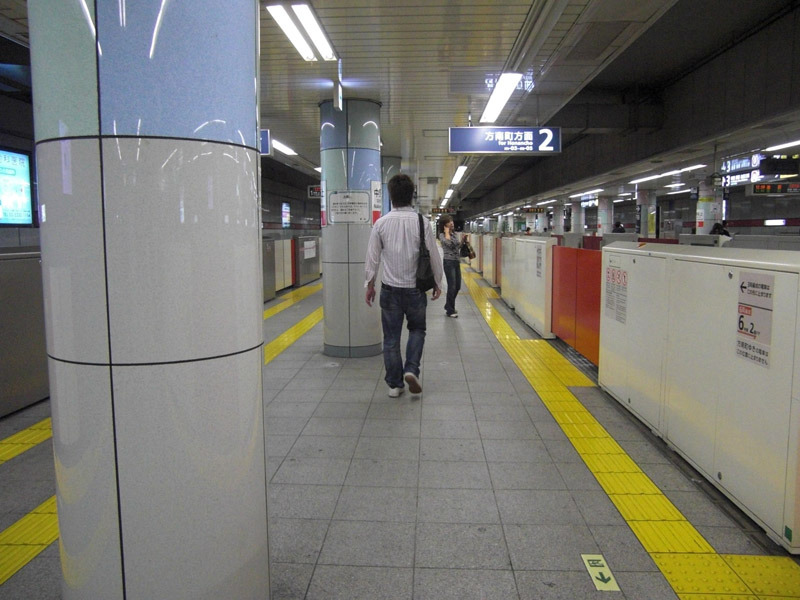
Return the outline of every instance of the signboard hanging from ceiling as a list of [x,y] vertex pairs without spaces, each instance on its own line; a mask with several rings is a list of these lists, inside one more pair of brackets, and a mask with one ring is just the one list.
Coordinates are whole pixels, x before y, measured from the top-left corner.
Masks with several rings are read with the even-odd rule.
[[561,141],[560,128],[556,127],[545,128],[527,127],[503,127],[482,126],[478,127],[449,127],[449,152],[465,154],[505,154],[538,155],[561,153]]

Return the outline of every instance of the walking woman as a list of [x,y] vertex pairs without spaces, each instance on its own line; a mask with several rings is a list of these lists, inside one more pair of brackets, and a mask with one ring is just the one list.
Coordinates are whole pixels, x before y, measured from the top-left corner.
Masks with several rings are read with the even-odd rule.
[[443,230],[439,237],[443,251],[443,261],[444,271],[447,283],[447,292],[445,306],[445,311],[448,317],[457,318],[458,314],[455,305],[455,300],[461,286],[460,255],[460,240],[454,230],[454,222],[450,215],[444,214],[440,220]]

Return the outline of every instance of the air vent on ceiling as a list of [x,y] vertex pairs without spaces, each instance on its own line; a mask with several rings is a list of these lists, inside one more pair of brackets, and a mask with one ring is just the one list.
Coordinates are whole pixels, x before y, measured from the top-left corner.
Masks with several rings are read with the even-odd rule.
[[601,58],[607,51],[609,47],[630,24],[626,22],[616,21],[610,22],[596,22],[592,23],[585,29],[583,34],[580,39],[572,49],[565,57],[565,62],[573,62],[595,61]]
[[435,185],[438,184],[440,178],[436,177],[427,177],[427,184],[431,185]]

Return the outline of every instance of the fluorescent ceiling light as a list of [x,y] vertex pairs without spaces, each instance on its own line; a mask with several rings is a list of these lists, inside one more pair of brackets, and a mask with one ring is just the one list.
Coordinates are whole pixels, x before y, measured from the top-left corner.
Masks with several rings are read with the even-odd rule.
[[460,182],[462,178],[467,169],[467,166],[462,165],[457,168],[450,185],[456,185]]
[[279,5],[266,6],[268,11],[303,58],[305,61],[317,61],[313,51],[304,38],[283,6]]
[[320,173],[321,173],[322,169],[321,167],[315,167],[314,170]]
[[770,152],[780,150],[791,147],[800,145],[800,140],[795,140],[795,141],[787,143],[769,147],[765,149],[766,152]]
[[508,100],[522,77],[522,73],[503,73],[498,80],[481,117],[480,122],[494,123],[497,119]]
[[632,193],[620,193],[617,195],[622,196],[631,196],[634,194]]
[[663,173],[646,177],[633,180],[628,183],[630,184],[636,184],[656,179],[667,176],[670,176],[703,168],[708,165],[702,164],[698,164],[692,166],[680,169],[673,170]]
[[652,180],[659,178],[663,176],[662,174],[656,174],[658,175],[654,175],[646,177],[633,180],[630,181],[629,184],[636,184]]
[[515,212],[511,211],[507,213],[503,216],[513,216]]
[[587,195],[595,194],[604,191],[604,189],[600,188],[592,190],[591,190],[569,196],[569,198],[578,198]]
[[527,204],[522,207],[526,209],[531,207],[531,204]]
[[785,219],[768,219],[764,221],[764,225],[767,226],[783,226],[787,223]]
[[691,189],[686,189],[684,190],[680,190],[667,193],[667,195],[674,195],[686,193],[690,193],[691,191]]
[[452,189],[448,189],[445,194],[444,197],[445,199],[449,199],[452,195],[453,194],[453,190]]
[[448,203],[449,200],[446,197],[445,200],[444,198],[440,204],[440,208],[444,208]]
[[291,148],[283,144],[277,140],[273,138],[272,143],[273,148],[277,150],[286,155],[294,156],[298,154]]
[[675,188],[682,187],[686,184],[684,183],[676,183],[672,184],[668,184],[663,187],[670,188]]
[[303,26],[306,32],[314,44],[323,60],[328,61],[335,61],[337,58],[328,40],[326,35],[323,31],[310,8],[307,4],[293,4],[292,8]]
[[537,206],[539,206],[551,204],[557,202],[556,198],[551,200],[539,202],[538,201]]
[[622,198],[618,198],[618,199],[613,200],[613,203],[618,203],[623,202],[626,200]]

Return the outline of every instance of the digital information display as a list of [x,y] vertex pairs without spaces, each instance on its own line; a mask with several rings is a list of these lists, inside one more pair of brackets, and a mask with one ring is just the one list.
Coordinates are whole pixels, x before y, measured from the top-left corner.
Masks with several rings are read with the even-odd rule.
[[30,157],[26,154],[0,149],[0,225],[23,226],[28,226],[33,224],[30,170]]
[[560,128],[504,127],[482,127],[449,127],[449,152],[467,154],[552,154],[561,152],[561,143]]
[[752,192],[754,195],[765,194],[800,194],[800,182],[785,183],[777,182],[770,183],[757,183],[753,184]]

